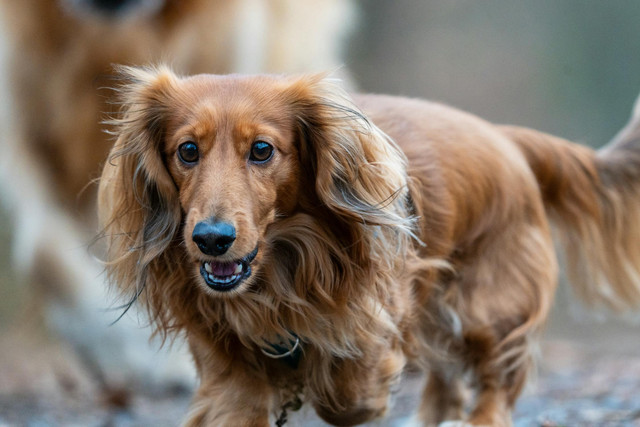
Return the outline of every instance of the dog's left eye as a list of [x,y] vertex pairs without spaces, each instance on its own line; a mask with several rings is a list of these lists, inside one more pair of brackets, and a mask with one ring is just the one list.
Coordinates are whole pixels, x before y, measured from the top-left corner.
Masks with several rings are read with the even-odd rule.
[[197,145],[190,141],[182,144],[178,147],[178,156],[181,161],[186,164],[191,165],[195,164],[199,159],[199,154]]
[[266,142],[262,141],[255,141],[252,146],[249,157],[249,160],[256,163],[264,163],[268,161],[272,157],[273,151],[273,146]]

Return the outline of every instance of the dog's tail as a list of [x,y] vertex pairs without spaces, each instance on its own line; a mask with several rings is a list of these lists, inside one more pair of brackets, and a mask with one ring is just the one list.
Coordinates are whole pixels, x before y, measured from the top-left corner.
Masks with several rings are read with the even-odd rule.
[[528,129],[506,126],[499,129],[518,145],[525,155],[539,183],[547,212],[556,228],[567,255],[567,273],[578,294],[589,303],[608,307],[617,311],[626,311],[640,306],[640,97],[630,121],[610,143],[597,151],[548,135]]

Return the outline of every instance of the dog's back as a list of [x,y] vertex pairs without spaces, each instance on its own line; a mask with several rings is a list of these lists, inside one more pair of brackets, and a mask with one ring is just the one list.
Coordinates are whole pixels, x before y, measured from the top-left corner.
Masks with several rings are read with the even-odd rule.
[[[410,174],[422,183],[424,217],[423,237],[431,242],[435,233],[452,239],[458,249],[488,230],[483,227],[487,224],[495,225],[497,217],[508,215],[507,202],[521,203],[525,199],[540,198],[550,220],[556,224],[569,259],[571,278],[581,296],[588,302],[623,311],[640,304],[637,269],[640,264],[640,144],[640,107],[636,110],[630,122],[611,143],[597,151],[538,131],[512,126],[496,126],[470,115],[442,105],[429,102],[377,96],[363,96],[358,100],[371,118],[400,145],[408,158]],[[451,230],[440,230],[436,226],[438,218],[443,215],[453,215],[459,218]],[[435,211],[433,205],[450,205],[442,214]],[[534,194],[525,194],[533,182]],[[484,214],[492,217],[484,221],[478,217]],[[442,168],[433,168],[434,160]],[[439,190],[434,182],[442,183]],[[425,184],[429,193],[423,193]]]

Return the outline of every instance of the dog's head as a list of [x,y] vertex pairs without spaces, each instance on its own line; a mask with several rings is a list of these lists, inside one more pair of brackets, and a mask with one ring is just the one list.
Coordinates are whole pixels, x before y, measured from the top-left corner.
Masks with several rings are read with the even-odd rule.
[[103,173],[100,186],[100,209],[109,241],[113,278],[125,287],[136,284],[138,290],[148,284],[148,274],[154,275],[154,286],[158,286],[168,271],[180,271],[211,296],[235,296],[249,289],[269,263],[292,263],[274,254],[269,234],[279,223],[297,215],[316,218],[323,229],[319,233],[335,242],[333,246],[349,252],[350,263],[369,262],[371,255],[365,242],[390,234],[401,234],[412,227],[406,213],[406,178],[404,157],[394,144],[363,116],[344,92],[324,76],[222,76],[204,75],[182,78],[165,69],[122,68],[120,73],[125,82],[119,89],[123,106],[122,116],[115,121],[117,140]]

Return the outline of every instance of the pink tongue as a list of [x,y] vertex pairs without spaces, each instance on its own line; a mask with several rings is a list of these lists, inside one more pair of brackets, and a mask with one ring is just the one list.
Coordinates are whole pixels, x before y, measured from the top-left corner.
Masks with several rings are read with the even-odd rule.
[[220,263],[212,262],[211,264],[212,270],[212,274],[219,277],[230,276],[234,273],[238,264],[234,262],[226,263]]

